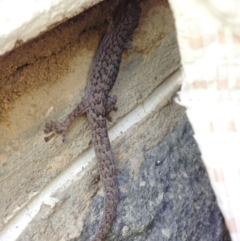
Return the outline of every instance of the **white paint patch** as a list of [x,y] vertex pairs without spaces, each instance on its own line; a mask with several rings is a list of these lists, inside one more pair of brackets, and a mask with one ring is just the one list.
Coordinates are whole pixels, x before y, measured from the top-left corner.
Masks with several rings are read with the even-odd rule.
[[[95,155],[92,147],[91,149],[83,152],[76,161],[72,162],[74,163],[62,173],[53,180],[49,185],[45,187],[43,191],[40,193],[22,209],[20,213],[15,216],[4,229],[0,232],[0,241],[14,241],[17,239],[34,217],[38,213],[40,209],[42,204],[46,204],[53,207],[56,203],[57,199],[51,197],[57,190],[61,190],[67,188],[76,178],[80,178],[79,176],[79,172],[92,161]],[[166,80],[140,105],[134,110],[122,119],[115,125],[110,129],[109,134],[110,140],[112,141],[126,131],[132,126],[156,110],[155,110],[157,106],[164,106],[170,99],[173,94],[177,91],[179,87],[178,80],[180,77],[180,69]]]
[[25,0],[21,1],[11,0],[0,0],[0,55],[1,55],[8,51],[12,50],[15,45],[16,41],[21,41],[25,42],[30,39],[35,37],[41,33],[41,32],[46,31],[48,27],[66,18],[69,18],[74,16],[86,9],[101,1],[102,0],[67,0],[69,1],[61,0]]

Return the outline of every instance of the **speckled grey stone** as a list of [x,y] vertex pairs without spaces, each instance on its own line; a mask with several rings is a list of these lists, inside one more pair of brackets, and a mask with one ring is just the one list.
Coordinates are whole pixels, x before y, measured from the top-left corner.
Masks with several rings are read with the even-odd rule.
[[[106,240],[139,241],[225,241],[230,240],[225,224],[216,202],[205,168],[201,159],[200,153],[193,137],[193,132],[186,117],[182,122],[177,125],[172,132],[168,134],[160,144],[148,150],[137,150],[143,152],[144,159],[141,164],[140,171],[136,173],[129,173],[131,160],[128,161],[122,171],[118,173],[119,193],[119,203],[117,217],[113,226],[112,231]],[[91,211],[99,218],[92,223],[90,214],[86,220],[80,237],[73,240],[79,240],[83,241],[88,240],[95,232],[98,226],[103,206],[103,198],[98,196],[93,199]]]

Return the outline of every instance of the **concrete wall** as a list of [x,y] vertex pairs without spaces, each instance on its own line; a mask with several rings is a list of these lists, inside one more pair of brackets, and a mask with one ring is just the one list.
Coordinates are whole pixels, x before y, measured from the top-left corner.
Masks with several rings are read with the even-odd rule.
[[[44,135],[43,131],[45,123],[52,119],[63,119],[81,99],[84,93],[88,71],[92,61],[93,56],[106,29],[105,17],[100,4],[92,8],[45,33],[0,58],[1,67],[0,74],[0,136],[0,181],[1,185],[0,206],[0,240],[66,240],[77,237],[81,234],[85,220],[92,208],[91,203],[94,196],[102,197],[101,185],[91,144],[89,125],[85,116],[81,116],[72,125],[67,134],[67,142],[63,143],[60,135],[48,143],[44,142]],[[172,100],[179,87],[178,82],[180,62],[172,14],[166,0],[149,0],[141,2],[142,12],[139,26],[133,34],[133,49],[124,51],[120,72],[112,93],[118,96],[118,112],[112,114],[113,122],[109,124],[109,131],[117,169],[120,176],[122,168],[127,162],[132,162],[129,171],[138,171],[143,159],[139,158],[142,148],[149,149],[160,143],[164,138],[184,116],[184,109],[176,105]],[[102,211],[102,206],[98,206],[98,210]],[[97,228],[97,220],[93,226]],[[94,213],[91,219],[95,220]]]

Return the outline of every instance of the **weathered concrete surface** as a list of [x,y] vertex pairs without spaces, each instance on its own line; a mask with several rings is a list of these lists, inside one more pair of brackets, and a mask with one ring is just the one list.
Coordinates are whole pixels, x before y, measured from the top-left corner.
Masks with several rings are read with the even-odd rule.
[[[12,54],[0,60],[4,64],[0,72],[0,136],[0,180],[1,184],[0,207],[0,231],[7,227],[20,211],[28,211],[28,204],[39,197],[51,183],[58,185],[57,178],[83,153],[87,152],[91,146],[89,124],[84,116],[75,121],[67,134],[68,142],[63,144],[60,135],[48,144],[43,141],[43,126],[48,120],[61,118],[71,111],[76,102],[82,98],[86,84],[88,70],[97,47],[106,26],[103,22],[104,17],[100,12],[101,7],[96,7],[60,26],[36,40],[15,50]],[[120,192],[118,212],[109,240],[228,240],[228,236],[221,216],[217,207],[203,166],[189,127],[184,124],[184,110],[172,102],[172,94],[152,114],[133,126],[112,142],[112,146],[115,157]],[[119,75],[112,92],[118,95],[118,112],[112,114],[114,122],[109,124],[110,128],[140,105],[157,87],[161,87],[165,79],[179,67],[180,63],[172,15],[166,1],[150,0],[141,2],[142,12],[140,23],[133,36],[134,49],[125,51]],[[17,240],[45,241],[74,240],[88,241],[97,229],[103,208],[103,195],[95,161],[91,163],[72,180],[70,186],[52,195],[56,200],[55,206],[42,205],[40,211]],[[183,121],[178,128],[172,132],[177,123]],[[156,161],[160,162],[158,166],[154,166]]]
[[[140,241],[157,241],[161,240],[168,241],[183,241],[187,240],[200,241],[225,241],[230,240],[230,238],[212,191],[205,168],[201,159],[200,153],[193,137],[193,132],[187,119],[185,117],[163,140],[162,142],[154,147],[148,148],[140,141],[138,142],[139,135],[132,129],[128,134],[130,140],[123,137],[125,146],[131,145],[131,143],[138,145],[136,149],[130,147],[128,151],[129,155],[118,174],[118,182],[120,186],[120,201],[117,218],[109,240]],[[93,232],[92,225],[96,228],[97,224],[95,217],[98,221],[102,208],[102,197],[96,196],[91,204],[91,214],[86,215],[85,222],[81,236],[75,239],[80,241],[87,240]],[[139,125],[140,129],[152,126],[148,124]],[[154,120],[147,120],[151,123]]]
[[[118,171],[117,176],[119,187],[119,204],[117,212],[117,216],[108,240],[119,240],[130,241],[134,240],[149,241],[156,241],[163,240],[167,241],[192,240],[203,241],[207,240],[216,241],[230,241],[230,239],[213,193],[195,141],[192,130],[184,114],[184,110],[175,104],[169,104],[125,133],[115,141],[113,145]],[[18,241],[29,240],[61,240],[82,241],[89,240],[97,229],[103,208],[103,195],[102,190],[90,201],[83,197],[82,193],[86,192],[90,198],[100,186],[96,175],[96,182],[84,181],[90,177],[86,177],[74,183],[68,191],[59,193],[55,196],[60,200],[54,210],[44,205],[41,211]],[[166,114],[173,122],[165,123]],[[179,123],[175,124],[178,119]]]
[[[12,219],[21,211],[28,210],[27,204],[37,198],[45,187],[52,183],[59,174],[63,171],[83,152],[91,145],[89,126],[85,117],[81,117],[73,124],[68,133],[68,143],[62,144],[60,135],[48,144],[43,141],[44,136],[43,131],[45,123],[51,119],[57,119],[62,118],[71,111],[75,104],[82,98],[86,84],[88,70],[97,47],[106,27],[103,15],[100,11],[101,7],[97,6],[83,15],[61,25],[28,44],[22,46],[0,60],[2,64],[0,74],[0,133],[1,137],[0,144],[0,180],[1,184],[0,207],[0,232],[10,224]],[[112,92],[118,95],[118,103],[119,111],[112,114],[113,121],[112,125],[133,110],[140,104],[172,73],[179,68],[180,62],[172,15],[166,1],[150,0],[141,2],[142,12],[139,26],[132,36],[134,48],[124,52],[122,64],[118,78]],[[94,177],[98,177],[95,163],[87,167],[85,175],[81,174],[81,186],[75,181],[69,189],[65,201],[71,207],[71,202],[81,203],[75,214],[81,219],[88,210],[85,206],[101,186],[92,184]],[[81,228],[81,224],[72,222],[72,228],[67,225],[63,227],[59,226],[67,213],[62,211],[62,216],[58,221],[48,222],[47,216],[40,214],[43,224],[49,226],[54,226],[54,233],[58,234],[55,230],[58,226],[65,233],[69,232],[73,238],[77,234],[76,227]],[[44,228],[35,227],[35,231],[39,234],[46,234]],[[169,116],[164,116],[164,122],[174,124]],[[68,199],[75,193],[82,193],[77,199]],[[59,201],[53,211],[63,210]],[[29,233],[30,238],[24,240],[35,240],[36,235]],[[54,238],[47,238],[42,240],[60,240],[58,236]],[[87,173],[94,170],[93,177]],[[119,148],[114,148],[115,153]],[[44,205],[42,209],[48,209]],[[146,138],[151,139],[152,135]]]

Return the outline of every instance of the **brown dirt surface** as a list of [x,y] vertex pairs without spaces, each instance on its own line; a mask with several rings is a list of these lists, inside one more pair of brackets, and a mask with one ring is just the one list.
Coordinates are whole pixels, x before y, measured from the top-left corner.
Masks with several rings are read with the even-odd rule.
[[27,92],[35,90],[44,85],[57,81],[59,76],[63,76],[67,74],[69,70],[68,68],[70,59],[73,57],[74,48],[73,46],[82,38],[81,35],[87,30],[102,24],[104,20],[100,7],[98,5],[61,24],[50,31],[42,34],[35,39],[31,40],[24,44],[0,57],[0,121],[6,121],[8,111],[12,108],[14,102]]

